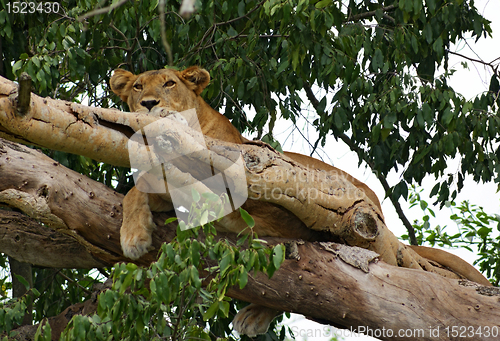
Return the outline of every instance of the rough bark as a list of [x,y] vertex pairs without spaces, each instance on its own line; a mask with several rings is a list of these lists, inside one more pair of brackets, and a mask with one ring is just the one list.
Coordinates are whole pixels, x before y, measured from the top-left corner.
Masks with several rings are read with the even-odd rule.
[[17,115],[17,107],[18,89],[15,83],[0,76],[0,137],[13,141],[36,146],[41,146],[51,149],[87,156],[99,161],[104,161],[119,166],[129,166],[127,146],[128,137],[140,128],[152,122],[158,118],[134,114],[124,115],[119,110],[94,108],[70,102],[40,97],[31,93],[31,101],[28,112],[21,116]]
[[[350,257],[337,250],[340,246],[333,244],[299,244],[294,247],[293,257],[287,260],[271,279],[257,274],[244,290],[230,289],[230,296],[285,311],[291,311],[344,328],[363,326],[374,329],[391,328],[394,334],[380,337],[387,340],[404,339],[396,334],[399,330],[441,328],[439,340],[454,339],[442,331],[447,327],[458,326],[472,327],[500,325],[498,294],[494,289],[485,289],[418,270],[400,268],[383,263],[363,261],[360,257],[370,251],[360,249]],[[0,211],[0,221],[5,237],[0,239],[0,250],[19,260],[45,266],[92,267],[128,260],[122,256],[119,241],[119,230],[122,218],[121,195],[104,186],[66,168],[39,152],[11,142],[0,140],[0,204],[23,213]],[[0,134],[8,139],[84,155],[119,165],[128,165],[127,138],[134,131],[158,118],[83,106],[31,96],[30,110],[23,118],[17,117],[13,83],[0,79]],[[334,232],[354,245],[370,246],[375,232],[382,236],[387,229],[371,204],[353,188],[337,179],[326,179],[326,188],[320,185],[317,172],[307,174],[322,192],[313,200],[301,200],[301,188],[289,196],[285,187],[278,202],[272,195],[266,196],[265,189],[280,188],[286,179],[268,171],[278,168],[280,175],[306,171],[289,159],[257,146],[237,146],[211,141],[211,151],[215,167],[226,169],[226,153],[237,150],[244,155],[247,175],[254,186],[249,186],[248,194],[271,203],[276,203],[295,212],[307,227]],[[162,242],[171,240],[175,230],[173,224],[154,231],[153,244],[157,250]],[[36,247],[59,252],[61,242],[72,248],[64,264],[48,252],[35,254]],[[332,199],[339,190],[352,192],[351,204],[346,206]],[[138,263],[146,266],[156,257],[154,251],[141,258]],[[168,214],[155,214],[155,221],[160,227]],[[431,339],[427,333],[412,339],[424,340]],[[488,339],[482,334],[467,339]],[[312,220],[308,218],[313,211],[319,211]],[[360,219],[356,218],[356,212],[362,212]],[[270,239],[273,244],[280,240]]]
[[[451,330],[452,326],[472,328],[476,331],[480,328],[498,326],[500,319],[498,288],[480,286],[471,282],[444,278],[438,275],[419,270],[393,267],[383,262],[373,262],[369,264],[369,271],[365,272],[342,260],[342,255],[338,256],[326,250],[340,248],[334,244],[299,243],[297,252],[301,259],[286,260],[270,280],[263,273],[249,279],[249,285],[243,290],[229,290],[231,297],[281,310],[297,312],[320,322],[324,322],[337,327],[361,331],[360,327],[379,331],[386,330],[385,336],[379,335],[381,340],[459,340],[459,337],[452,337]],[[468,340],[493,340],[497,338],[474,334],[466,335]],[[356,261],[358,260],[367,250],[357,249]],[[398,335],[408,330],[418,333],[410,337],[408,334]],[[439,328],[439,337],[434,333]]]

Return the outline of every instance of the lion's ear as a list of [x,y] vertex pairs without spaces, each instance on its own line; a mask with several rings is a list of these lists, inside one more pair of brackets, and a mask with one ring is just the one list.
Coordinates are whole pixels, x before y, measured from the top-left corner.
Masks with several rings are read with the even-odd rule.
[[111,90],[116,94],[126,103],[128,99],[130,92],[132,89],[133,84],[137,78],[137,76],[130,72],[122,69],[115,69],[111,78],[110,81]]
[[197,66],[192,66],[180,72],[180,77],[188,87],[192,90],[198,95],[200,94],[209,83],[210,79],[210,74],[204,69],[200,68]]

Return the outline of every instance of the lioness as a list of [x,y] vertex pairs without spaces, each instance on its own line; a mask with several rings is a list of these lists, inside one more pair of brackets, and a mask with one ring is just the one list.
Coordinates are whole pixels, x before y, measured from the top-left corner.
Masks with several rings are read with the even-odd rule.
[[[166,69],[150,71],[137,75],[122,69],[116,69],[110,80],[111,90],[129,105],[130,111],[150,113],[157,108],[165,108],[170,111],[182,111],[195,108],[202,132],[209,137],[237,144],[253,143],[243,137],[227,118],[213,109],[201,98],[200,94],[210,81],[210,75],[206,70],[194,66],[181,71]],[[149,251],[152,242],[151,234],[155,226],[152,219],[152,211],[168,211],[174,209],[169,194],[142,193],[135,186],[126,195],[123,202],[123,220],[120,232],[121,245],[125,256],[132,259],[137,259]],[[324,234],[309,229],[292,214],[279,206],[271,204],[262,205],[258,201],[248,200],[243,207],[253,216],[256,223],[254,230],[259,236],[273,236],[287,238],[298,238],[311,241],[329,239]],[[427,261],[413,252],[422,253],[422,256],[437,262],[456,271],[461,276],[484,285],[491,285],[476,269],[459,258],[443,251],[417,247],[408,248],[399,242],[398,249],[406,253],[415,255],[415,262],[411,262],[411,267],[421,268],[422,262],[432,268]],[[251,304],[237,314],[233,322],[235,329],[241,334],[253,335],[265,333],[269,324],[278,312],[271,309]],[[375,193],[365,184],[339,169],[308,156],[287,152],[286,156],[309,168],[324,170],[346,179],[363,191],[372,203],[383,221],[381,205]],[[230,232],[241,232],[246,226],[237,211],[224,218],[231,220]],[[393,251],[375,250],[381,255],[381,259],[392,265],[400,264]],[[451,271],[445,271],[444,275],[449,272],[451,277],[460,278]]]

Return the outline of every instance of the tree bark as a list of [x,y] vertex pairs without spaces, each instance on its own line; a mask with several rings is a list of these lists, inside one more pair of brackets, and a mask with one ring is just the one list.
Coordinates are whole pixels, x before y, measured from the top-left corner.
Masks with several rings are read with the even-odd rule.
[[[375,256],[366,249],[356,249],[354,254],[346,255],[344,247],[333,243],[292,243],[292,254],[270,280],[260,273],[251,278],[243,290],[233,288],[227,293],[232,297],[285,311],[291,311],[343,328],[364,326],[374,330],[391,329],[393,334],[378,335],[383,340],[448,340],[459,338],[446,333],[446,327],[473,327],[500,326],[498,289],[483,287],[441,277],[421,270],[401,268],[370,260]],[[38,151],[0,139],[0,204],[22,213],[0,210],[0,226],[6,233],[0,241],[0,250],[15,259],[37,265],[60,267],[96,267],[129,260],[122,256],[119,238],[123,196],[104,186],[64,167]],[[324,229],[337,234],[352,245],[371,247],[377,234],[386,237],[389,233],[373,205],[350,185],[337,179],[318,180],[318,172],[309,172],[289,159],[262,147],[232,145],[209,140],[214,167],[224,169],[231,158],[226,158],[224,154],[237,150],[244,156],[247,175],[252,185],[248,187],[248,196],[292,210],[308,229]],[[8,139],[87,156],[118,165],[129,165],[127,142],[133,132],[158,119],[144,115],[94,108],[32,96],[28,112],[23,118],[16,117],[15,84],[0,78],[0,134]],[[281,199],[275,199],[266,189],[280,188],[286,180],[283,175],[304,171],[313,182],[308,185],[322,190],[319,196],[311,200],[300,200],[301,189],[291,195],[283,187]],[[175,224],[170,224],[153,232],[153,245],[157,251],[163,242],[171,240],[175,234]],[[416,337],[400,336],[399,331],[407,329],[424,330],[424,334]],[[141,265],[147,265],[156,259],[156,252],[150,252],[136,262]],[[339,191],[351,193],[344,202],[332,200]],[[155,214],[155,222],[161,227],[169,214]],[[467,338],[473,340],[488,339],[483,332]],[[442,331],[438,338],[429,335],[429,330],[438,328]],[[404,256],[398,253],[396,263],[404,262]],[[61,250],[61,243],[71,248],[71,252]],[[64,261],[55,252],[67,252]],[[313,211],[318,211],[315,219],[308,219]],[[388,243],[393,243],[398,251],[399,243],[390,239]],[[268,238],[271,244],[284,240]],[[37,255],[36,247],[46,250]],[[219,234],[231,240],[231,235]]]
[[[19,261],[11,257],[8,257],[9,261],[10,270],[12,278],[12,296],[15,298],[19,298],[29,293],[29,288],[26,287],[17,276],[19,276],[25,280],[29,287],[33,287],[32,274],[32,269],[31,264]],[[27,309],[26,313],[23,318],[21,326],[28,325],[32,325],[33,316],[32,309],[32,300],[30,299]]]

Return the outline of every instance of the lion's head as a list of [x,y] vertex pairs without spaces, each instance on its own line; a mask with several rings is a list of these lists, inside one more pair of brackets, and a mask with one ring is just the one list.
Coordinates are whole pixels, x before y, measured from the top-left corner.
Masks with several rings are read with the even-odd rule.
[[150,71],[137,75],[122,69],[115,69],[110,81],[112,91],[128,104],[130,111],[139,112],[150,112],[153,108],[158,107],[166,108],[173,111],[182,111],[197,107],[198,98],[200,94],[210,81],[210,74],[205,70],[196,66],[192,66],[182,71],[178,71],[173,69],[165,69]]

